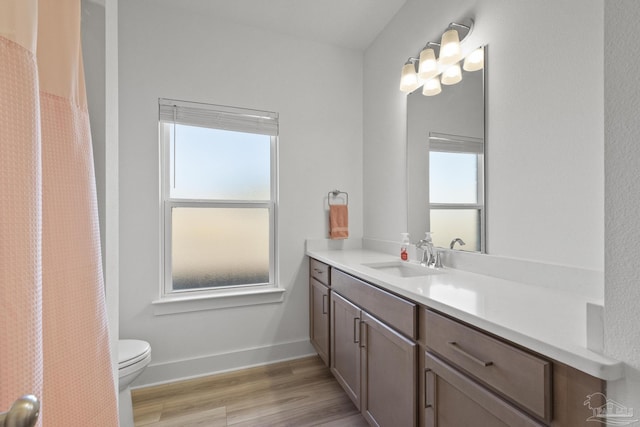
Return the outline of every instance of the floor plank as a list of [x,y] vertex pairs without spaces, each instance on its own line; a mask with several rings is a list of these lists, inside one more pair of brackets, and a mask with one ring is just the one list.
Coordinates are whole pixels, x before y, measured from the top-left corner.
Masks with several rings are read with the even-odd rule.
[[242,427],[249,426],[303,426],[352,427],[367,426],[366,422],[318,356],[305,358],[168,384],[133,390],[132,395],[135,426],[165,427],[226,426]]

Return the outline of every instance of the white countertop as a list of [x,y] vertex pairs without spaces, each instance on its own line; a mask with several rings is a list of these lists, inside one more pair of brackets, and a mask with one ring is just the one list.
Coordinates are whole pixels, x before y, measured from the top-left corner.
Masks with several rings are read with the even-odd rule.
[[602,305],[603,301],[564,291],[530,285],[469,272],[445,268],[436,274],[407,278],[387,274],[362,264],[395,261],[400,257],[364,249],[344,250],[307,250],[307,255],[397,294],[444,313],[567,365],[604,380],[615,380],[623,376],[623,363],[587,349],[586,306],[588,302]]

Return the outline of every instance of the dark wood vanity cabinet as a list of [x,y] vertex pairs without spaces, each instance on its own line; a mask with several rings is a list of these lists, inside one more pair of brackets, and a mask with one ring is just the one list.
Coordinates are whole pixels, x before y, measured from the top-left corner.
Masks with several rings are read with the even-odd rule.
[[422,313],[421,320],[424,325],[424,339],[425,347],[468,375],[472,379],[483,384],[489,390],[494,391],[496,395],[505,396],[515,404],[542,421],[551,422],[551,381],[552,365],[549,361],[533,355],[437,313],[425,309]]
[[309,264],[310,269],[309,280],[309,328],[310,340],[319,355],[328,367],[330,363],[330,274],[330,266],[313,259],[310,259]]
[[310,258],[310,329],[311,341],[321,357],[330,365],[332,373],[371,426],[482,427],[505,426],[534,426],[575,427],[592,425],[586,420],[591,414],[583,404],[588,395],[599,392],[605,393],[605,382],[570,367],[546,358],[456,319],[396,295],[318,261]]
[[362,381],[361,412],[370,425],[379,426],[416,426],[416,366],[417,344],[403,336],[363,311],[362,316],[361,354],[362,365],[361,369]]
[[488,334],[484,332],[423,307],[419,313],[420,336],[419,340],[424,349],[420,362],[421,375],[419,389],[421,425],[429,427],[468,426],[536,426],[576,427],[591,425],[587,420],[590,414],[582,404],[589,394],[605,391],[603,381],[562,364],[551,361]]
[[421,413],[422,425],[429,427],[455,427],[472,426],[477,427],[520,426],[525,427],[542,426],[544,425],[528,416],[483,387],[466,375],[432,353],[425,351],[422,355],[423,374],[421,400],[422,405]]
[[361,389],[361,358],[360,354],[361,320],[361,309],[334,292],[331,301],[331,370],[337,380],[358,409],[360,409]]
[[422,367],[421,392],[423,405],[422,424],[429,427],[467,426],[545,426],[551,419],[551,362],[528,353],[428,309],[423,309],[420,314],[421,338],[424,348]]
[[[331,371],[371,426],[405,426],[410,427],[416,425],[416,391],[417,383],[416,370],[417,344],[387,324],[383,315],[381,319],[377,318],[363,307],[355,304],[363,304],[377,316],[388,312],[393,322],[404,325],[411,331],[415,331],[415,305],[404,306],[405,301],[337,270],[332,270],[332,284],[337,287],[333,287],[331,310]],[[403,319],[393,307],[409,315],[409,319]],[[342,294],[346,294],[352,301],[346,299]]]

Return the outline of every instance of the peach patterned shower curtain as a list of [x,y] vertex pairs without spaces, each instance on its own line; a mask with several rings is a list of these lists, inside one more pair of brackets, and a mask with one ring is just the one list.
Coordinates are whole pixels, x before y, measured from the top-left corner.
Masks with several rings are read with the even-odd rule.
[[24,394],[35,394],[41,401],[40,424],[46,426],[117,426],[117,403],[110,357],[102,272],[92,154],[80,45],[80,0],[0,0],[0,411],[7,410],[15,399]]

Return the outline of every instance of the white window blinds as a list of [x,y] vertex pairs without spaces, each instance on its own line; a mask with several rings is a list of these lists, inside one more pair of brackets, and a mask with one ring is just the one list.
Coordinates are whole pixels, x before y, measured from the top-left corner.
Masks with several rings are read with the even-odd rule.
[[464,136],[432,132],[429,133],[429,151],[446,152],[471,153],[479,154],[479,155],[484,153],[484,142],[482,138]]
[[274,136],[278,136],[278,113],[216,105],[159,98],[159,120],[163,122],[228,130],[233,131],[251,133]]

